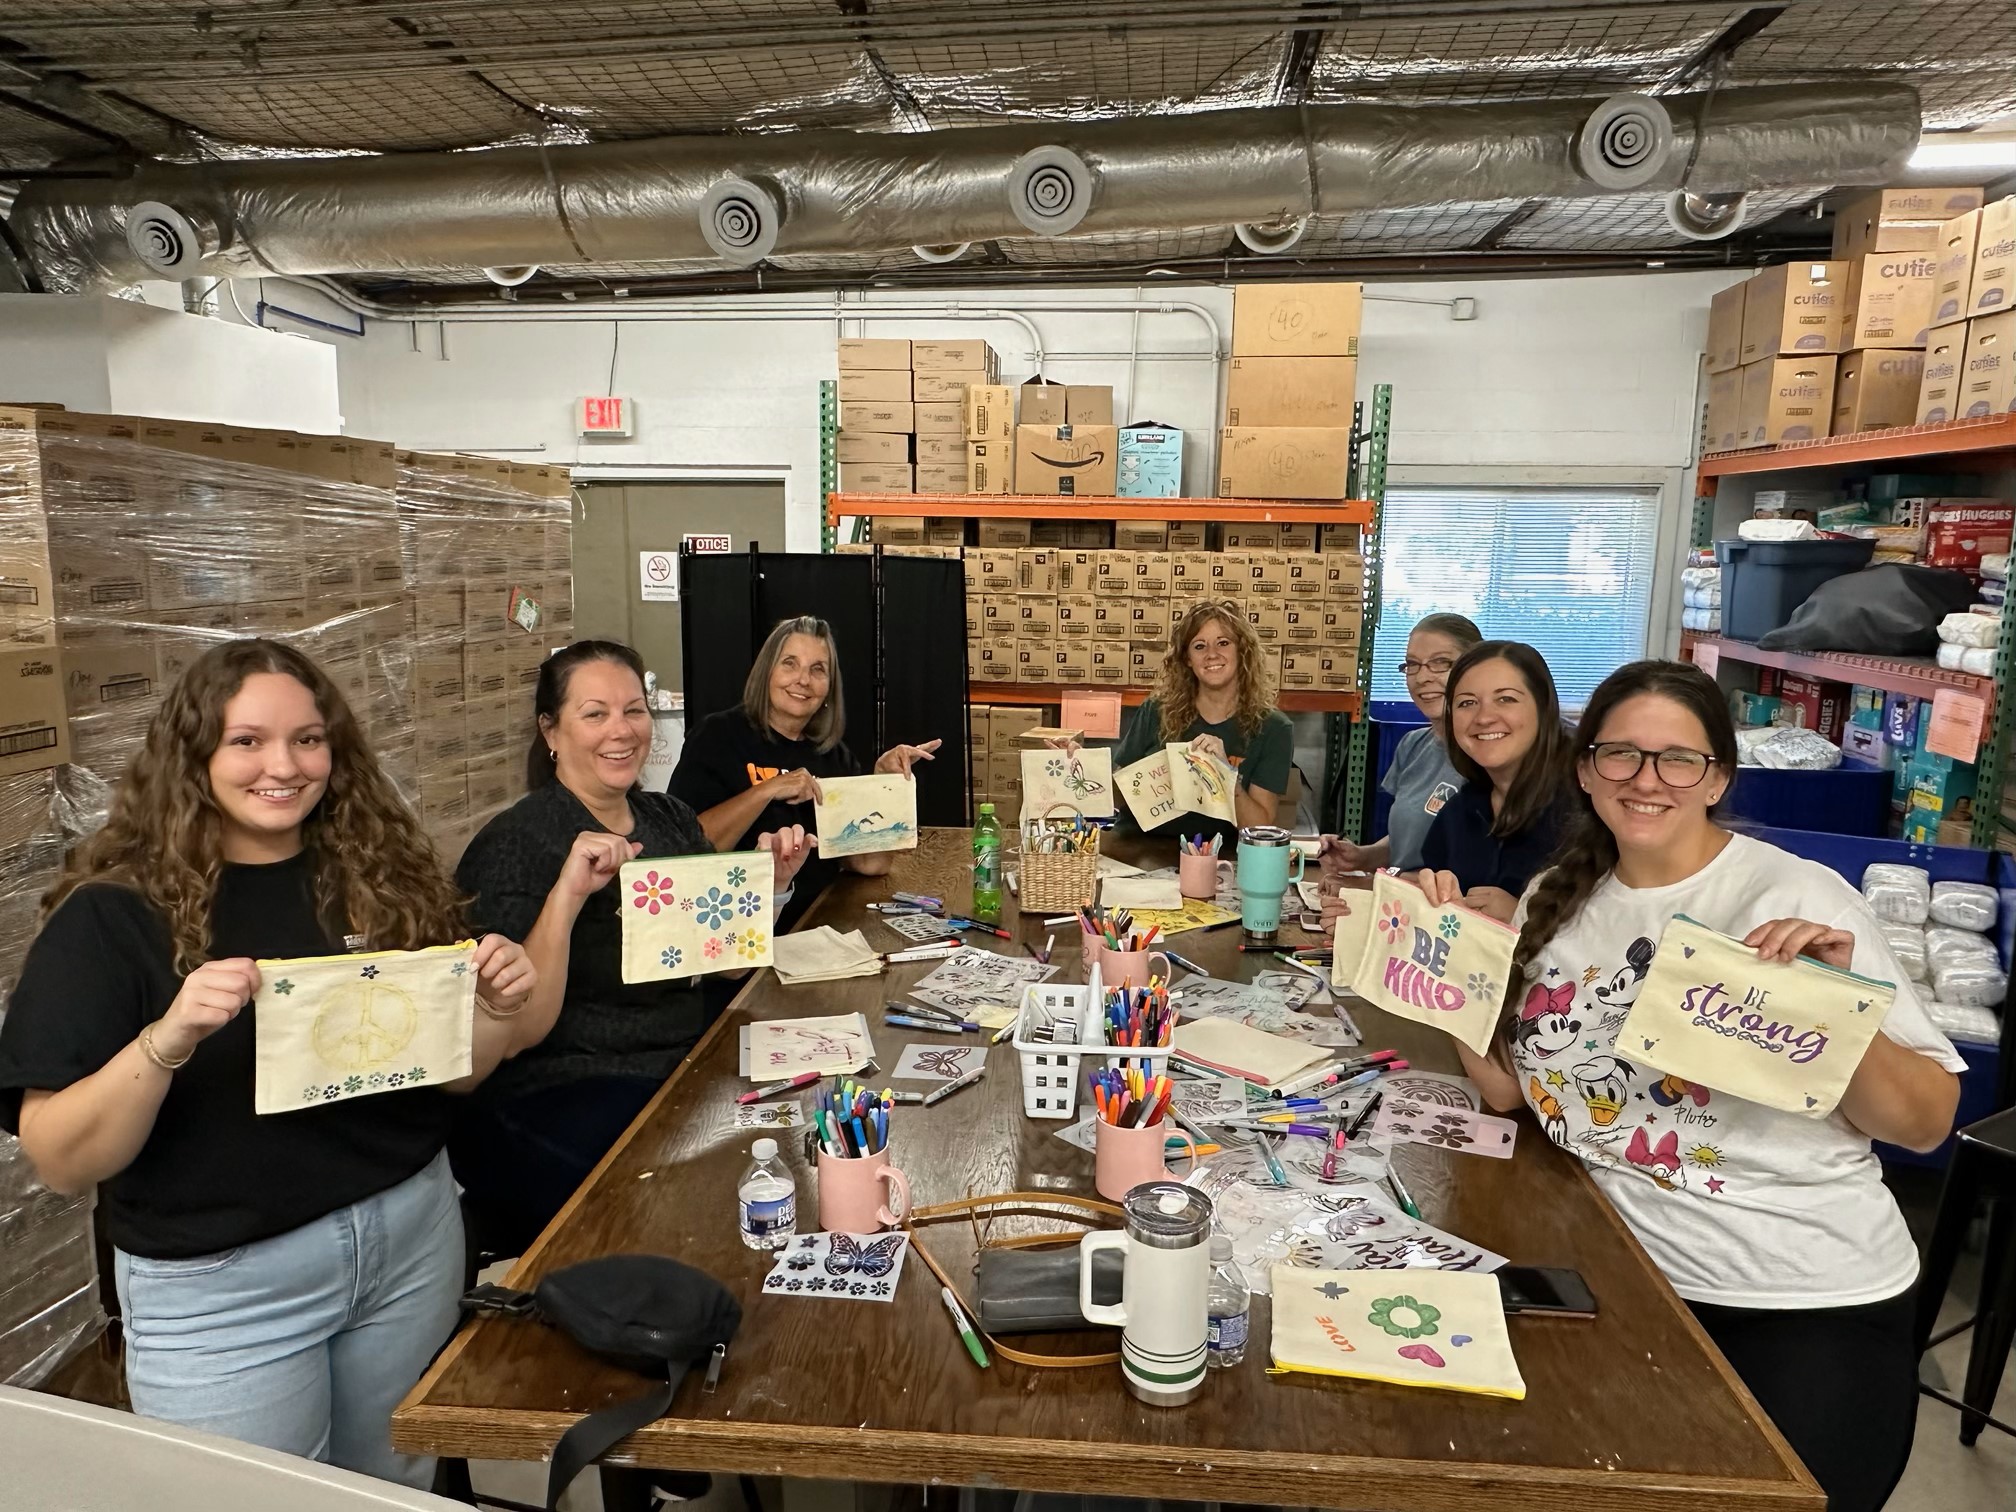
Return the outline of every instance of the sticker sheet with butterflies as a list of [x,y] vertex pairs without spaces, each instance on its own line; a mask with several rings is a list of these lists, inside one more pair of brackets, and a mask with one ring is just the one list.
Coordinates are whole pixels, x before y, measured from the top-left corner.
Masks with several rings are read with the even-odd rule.
[[455,1080],[471,1073],[475,987],[474,943],[417,950],[258,961],[263,985],[252,1006],[255,1040],[255,1113],[276,1114],[324,1103]]
[[762,1287],[768,1295],[823,1297],[886,1303],[893,1298],[908,1254],[909,1237],[902,1235],[823,1233],[797,1235],[779,1254]]
[[1051,812],[1053,804],[1091,818],[1114,816],[1114,777],[1109,749],[1082,748],[1069,752],[1052,748],[1021,752],[1022,812],[1026,817],[1041,817]]
[[1283,1265],[1273,1270],[1271,1355],[1276,1368],[1524,1400],[1526,1390],[1511,1348],[1498,1282],[1491,1275],[1441,1270],[1382,1272],[1298,1269]]
[[1802,958],[1790,963],[1762,961],[1754,950],[1681,914],[1668,923],[1638,996],[1617,1035],[1619,1050],[1675,1077],[1784,1111],[1820,1119],[1831,1115],[1894,1001],[1896,987]]
[[1487,1053],[1497,1029],[1518,933],[1486,915],[1451,905],[1432,907],[1418,885],[1381,871],[1370,894],[1353,894],[1350,913],[1338,919],[1334,933],[1331,982],[1400,1017],[1445,1031],[1480,1055]]
[[772,963],[772,861],[765,851],[637,859],[623,865],[618,875],[623,942],[622,979],[627,984],[687,978],[715,971],[767,966]]

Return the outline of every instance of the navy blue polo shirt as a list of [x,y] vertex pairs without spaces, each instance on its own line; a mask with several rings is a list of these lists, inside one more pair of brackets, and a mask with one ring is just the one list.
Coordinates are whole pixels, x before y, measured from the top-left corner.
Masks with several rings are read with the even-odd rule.
[[1564,831],[1568,813],[1565,795],[1520,833],[1503,837],[1492,835],[1491,789],[1488,781],[1464,784],[1436,817],[1422,846],[1422,867],[1453,873],[1465,891],[1483,887],[1498,887],[1518,898],[1532,879],[1547,867]]

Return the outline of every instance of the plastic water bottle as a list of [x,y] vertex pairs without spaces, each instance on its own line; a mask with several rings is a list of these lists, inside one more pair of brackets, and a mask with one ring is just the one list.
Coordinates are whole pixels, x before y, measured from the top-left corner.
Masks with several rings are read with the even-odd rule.
[[975,919],[982,922],[998,924],[1002,908],[1002,832],[992,802],[979,805],[979,816],[973,831],[972,913]]
[[752,1162],[745,1172],[738,1187],[739,1228],[742,1242],[754,1250],[784,1249],[796,1232],[796,1191],[794,1179],[779,1159],[777,1141],[767,1137],[756,1140],[752,1147]]
[[1229,1368],[1243,1361],[1247,1340],[1251,1292],[1233,1257],[1233,1242],[1227,1235],[1214,1235],[1211,1241],[1212,1274],[1207,1295],[1207,1365],[1212,1368]]

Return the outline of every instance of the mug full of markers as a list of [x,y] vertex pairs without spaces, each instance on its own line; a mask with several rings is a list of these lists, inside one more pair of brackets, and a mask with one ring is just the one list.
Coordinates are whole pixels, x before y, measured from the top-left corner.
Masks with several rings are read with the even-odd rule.
[[[1166,1119],[1174,1088],[1167,1077],[1131,1068],[1096,1071],[1089,1075],[1097,1111],[1095,1127],[1095,1187],[1102,1196],[1117,1202],[1142,1182],[1171,1179],[1166,1167],[1165,1143],[1172,1127]],[[1193,1165],[1197,1154],[1188,1134],[1178,1129],[1174,1137],[1187,1147]]]
[[830,1233],[867,1233],[899,1224],[912,1205],[907,1177],[890,1162],[888,1150],[893,1099],[844,1081],[836,1089],[821,1096],[813,1114],[819,1135],[818,1168],[818,1214],[820,1229]]

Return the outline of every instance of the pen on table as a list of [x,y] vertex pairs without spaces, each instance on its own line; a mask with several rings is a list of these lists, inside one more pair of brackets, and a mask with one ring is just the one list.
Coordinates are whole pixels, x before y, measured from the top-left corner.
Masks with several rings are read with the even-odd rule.
[[1387,1179],[1403,1211],[1410,1217],[1420,1221],[1422,1216],[1397,1171],[1389,1169]]
[[1408,1063],[1402,1059],[1380,1063],[1322,1090],[1322,1097],[1328,1099],[1375,1081],[1388,1072],[1408,1069]]
[[1271,1178],[1276,1185],[1284,1188],[1290,1185],[1285,1169],[1281,1165],[1265,1135],[1261,1134],[1258,1138],[1257,1142],[1264,1161],[1268,1168]]
[[891,894],[893,901],[918,905],[928,909],[935,910],[944,908],[944,900],[933,896],[898,891]]
[[1396,1050],[1383,1050],[1365,1056],[1328,1062],[1280,1084],[1270,1095],[1278,1098],[1292,1095],[1311,1089],[1326,1091],[1337,1084],[1364,1071],[1400,1058]]
[[941,1295],[958,1331],[966,1349],[978,1366],[988,1368],[990,1363],[979,1338],[962,1310],[949,1286],[942,1286]]
[[1342,1130],[1343,1142],[1346,1143],[1357,1138],[1381,1105],[1383,1098],[1383,1090],[1375,1091],[1364,1107],[1352,1120],[1348,1127]]
[[1336,1175],[1337,1157],[1346,1144],[1346,1133],[1340,1120],[1333,1128],[1328,1147],[1325,1152],[1321,1168],[1322,1179],[1326,1181],[1335,1181]]
[[989,934],[1004,939],[1013,939],[1011,931],[987,923],[958,916],[948,916],[945,922],[951,927],[964,931],[973,931]]
[[1328,973],[1294,957],[1278,951],[1274,952],[1275,958],[1294,969],[1303,972],[1328,986],[1329,980]]
[[883,915],[899,915],[928,914],[936,911],[921,904],[888,902],[878,902],[867,905],[869,909]]
[[978,1082],[986,1073],[986,1067],[983,1065],[952,1081],[946,1082],[925,1096],[923,1106],[930,1107],[959,1091]]
[[934,945],[888,953],[880,957],[884,964],[901,964],[941,959],[951,956],[966,948],[962,941],[949,941],[941,945]]
[[1165,947],[1163,952],[1172,964],[1195,975],[1208,978],[1210,973],[1194,962]]
[[990,1045],[998,1045],[1009,1039],[1013,1034],[1016,1027],[1016,1021],[1012,1020],[1008,1024],[1004,1025],[990,1038]]
[[821,1080],[821,1073],[809,1072],[794,1077],[759,1087],[740,1095],[736,1100],[740,1104],[748,1104],[797,1089]]
[[1347,1029],[1354,1040],[1362,1043],[1363,1035],[1355,1020],[1341,1001],[1333,998],[1332,1005],[1333,1014]]
[[1082,922],[1078,915],[1064,915],[1051,918],[1046,918],[1041,921],[1046,928],[1053,928]]
[[921,1105],[925,1100],[925,1094],[921,1092],[909,1091],[892,1091],[887,1094],[888,1099],[892,1102],[899,1105]]
[[942,1033],[957,1034],[977,1032],[981,1026],[977,1022],[965,1021],[946,1021],[885,1012],[885,1023],[889,1025]]

